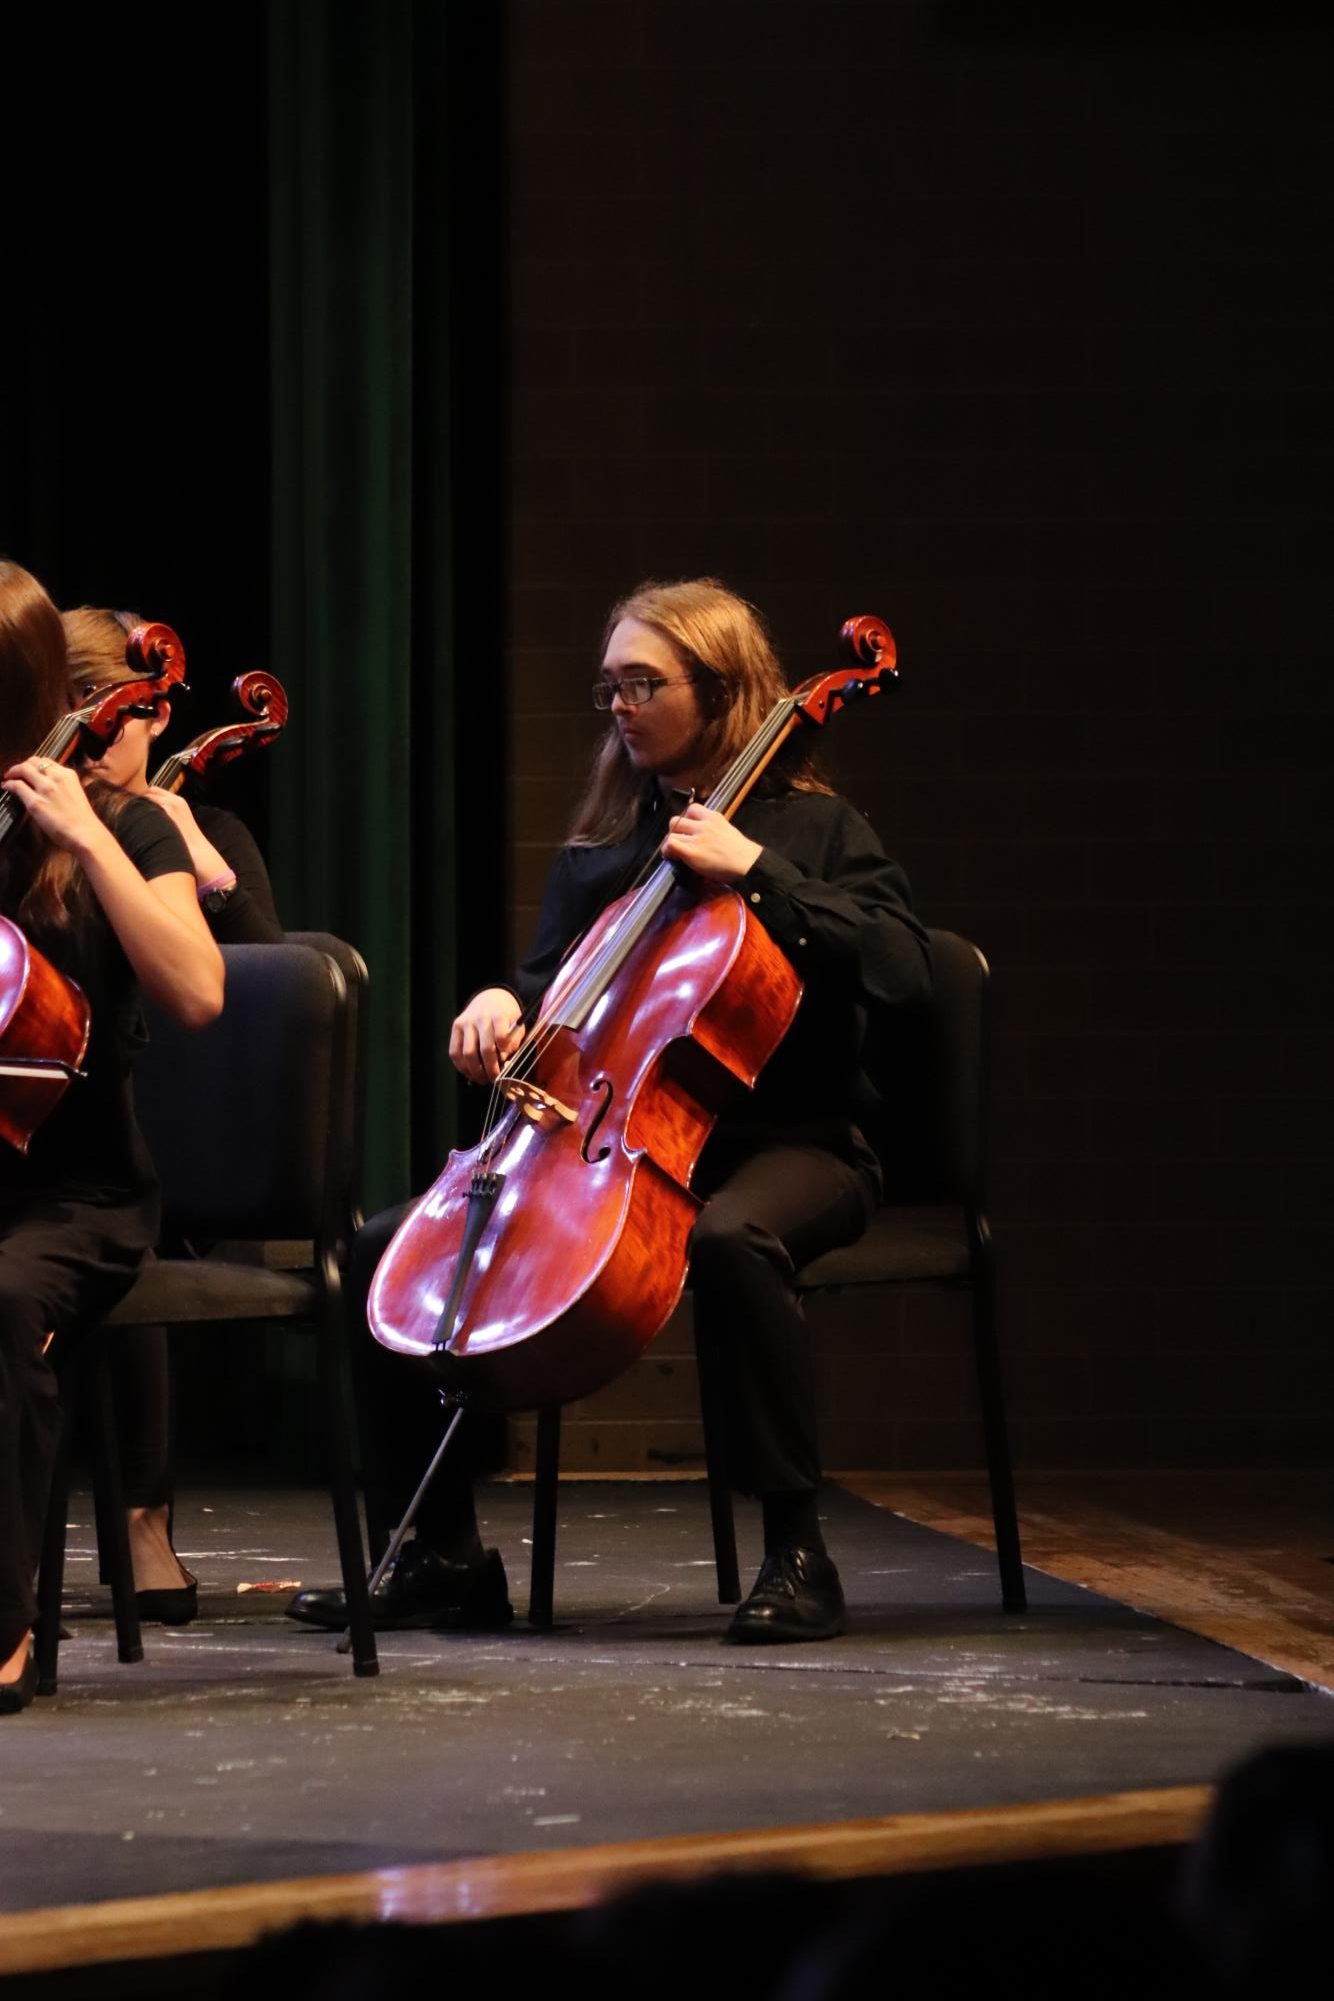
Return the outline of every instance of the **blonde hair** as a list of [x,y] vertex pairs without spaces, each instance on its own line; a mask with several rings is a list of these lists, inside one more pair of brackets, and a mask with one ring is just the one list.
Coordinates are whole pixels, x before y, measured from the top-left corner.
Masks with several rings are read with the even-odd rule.
[[[618,623],[629,618],[654,629],[673,646],[694,683],[704,720],[699,757],[700,769],[716,779],[753,738],[773,706],[790,691],[760,612],[713,577],[668,582],[646,581],[612,607],[604,626],[599,663]],[[616,726],[612,722],[595,757],[589,781],[573,817],[567,843],[574,846],[613,845],[631,832],[645,796],[645,778],[633,767]],[[769,790],[830,790],[808,756],[778,772],[771,767],[762,783]]]
[[64,630],[71,698],[78,704],[90,688],[138,677],[138,670],[131,669],[126,656],[126,643],[131,633],[144,621],[134,613],[82,606],[59,614]]

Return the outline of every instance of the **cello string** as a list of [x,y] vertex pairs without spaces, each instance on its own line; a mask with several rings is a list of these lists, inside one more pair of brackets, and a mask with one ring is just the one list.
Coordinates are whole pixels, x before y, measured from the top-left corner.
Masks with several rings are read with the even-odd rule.
[[[561,1002],[562,1012],[575,1013],[596,1001],[659,908],[665,872],[676,873],[660,856],[660,844],[654,843],[640,862],[631,862],[632,878],[629,889],[619,889],[611,903],[628,896],[632,899],[624,912],[602,937],[591,963],[579,974]],[[774,740],[785,727],[796,703],[789,694],[776,703],[757,732],[721,778],[706,802],[712,810],[723,811],[774,752]],[[545,1024],[537,1011],[537,1026],[515,1053],[503,1065],[493,1085],[485,1129],[488,1136],[495,1130],[497,1110],[504,1097],[504,1082],[527,1080],[553,1042],[561,1023],[553,1020]],[[519,1017],[527,1026],[529,1010]],[[541,996],[532,1008],[540,1011]]]
[[[673,871],[671,865],[658,860],[621,921],[600,941],[598,953],[562,1000],[563,1008],[572,1013],[591,1005],[601,996],[614,972],[657,912],[662,883],[661,868]],[[712,810],[722,810],[773,753],[773,740],[785,725],[794,705],[790,694],[777,701],[758,731],[723,776],[706,802]],[[644,868],[655,858],[651,854],[645,858]]]
[[[620,888],[611,903],[627,898],[627,907],[601,938],[590,964],[578,973],[569,991],[562,996],[558,1014],[577,1016],[600,998],[663,904],[671,883],[680,879],[676,866],[661,859],[660,844],[653,844],[636,868],[629,889]],[[710,809],[727,814],[746,793],[786,740],[799,705],[798,692],[789,692],[775,704],[757,732],[721,778],[706,802]],[[528,1079],[554,1041],[565,1020],[541,1014],[543,995],[519,1014],[526,1029],[535,1017],[535,1026],[512,1056],[503,1063],[492,1086],[480,1152],[487,1159],[503,1136],[506,1103],[505,1082]],[[512,1105],[515,1120],[523,1116],[522,1107]]]
[[[652,842],[643,857],[633,856],[623,873],[622,878],[606,901],[605,908],[638,891],[659,860],[659,843]],[[521,1013],[519,1018],[526,1030],[536,1022],[540,1022],[545,993],[536,996]],[[501,1074],[506,1074],[519,1056],[532,1047],[532,1038],[528,1038],[516,1057],[509,1060]]]
[[[51,757],[59,761],[77,731],[77,715],[66,715],[56,724],[39,746],[31,755],[35,758]],[[3,802],[0,808],[0,841],[8,836],[23,816],[26,810],[14,794],[7,792],[1,795]]]
[[[560,1024],[554,1021],[544,1028],[541,1011],[545,995],[538,995],[520,1017],[526,1028],[535,1020],[538,1026],[502,1068],[496,1089],[506,1080],[526,1078],[551,1044]],[[645,885],[646,872],[650,877],[659,864],[658,842],[654,841],[643,857],[633,856],[614,895],[608,901],[614,903],[628,896],[635,897]],[[621,938],[623,923],[632,916],[632,905],[612,928],[612,935]],[[589,967],[563,1000],[568,1004],[594,967]],[[599,946],[600,952],[610,941],[605,935]]]
[[[605,991],[606,984],[658,910],[663,879],[659,870],[667,870],[677,880],[672,863],[659,862],[641,888],[639,905],[626,912],[626,923],[617,925],[601,942],[601,950],[563,1001],[571,1012],[591,1004]],[[786,723],[793,705],[790,695],[776,703],[759,730],[722,777],[706,802],[712,810],[721,810],[741,790],[749,776],[772,755],[773,740]]]
[[[626,909],[599,942],[598,952],[562,998],[560,1013],[574,1015],[596,1003],[661,907],[667,887],[666,876],[679,880],[675,865],[661,861],[652,846],[639,866],[633,888],[618,893],[631,899]],[[726,812],[782,746],[798,701],[791,693],[776,703],[755,735],[719,781],[706,802],[712,810]],[[501,1135],[496,1116],[505,1081],[527,1079],[551,1045],[562,1023],[554,1019],[544,1025],[539,1013],[536,1030],[501,1068],[492,1090],[483,1150],[492,1152]]]

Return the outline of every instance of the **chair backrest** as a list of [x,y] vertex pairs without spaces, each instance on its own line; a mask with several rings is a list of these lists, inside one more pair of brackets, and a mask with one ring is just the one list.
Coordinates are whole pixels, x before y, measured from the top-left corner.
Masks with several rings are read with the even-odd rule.
[[332,957],[307,945],[288,943],[223,947],[227,998],[220,1018],[201,1031],[186,1032],[156,1010],[149,1009],[150,1043],[136,1062],[135,1095],[138,1117],[162,1180],[165,1220],[170,1231],[195,1240],[302,1238],[332,1244],[350,1205],[350,1167],[344,1138],[352,1057],[346,981]]
[[888,1010],[869,1022],[865,1066],[879,1098],[866,1120],[867,1134],[886,1168],[886,1200],[920,1204],[958,1202],[980,1209],[985,1201],[988,1148],[989,1048],[989,969],[978,947],[953,933],[933,930],[929,932],[933,971],[933,995],[923,1007]]
[[335,1174],[348,1191],[348,1209],[339,1226],[340,1234],[348,1244],[363,1224],[361,1177],[363,1164],[369,1045],[369,975],[365,959],[355,947],[333,934],[321,932],[288,932],[288,942],[303,944],[329,955],[342,973],[347,990],[349,1061],[346,1065],[346,1090],[341,1138],[342,1154]]

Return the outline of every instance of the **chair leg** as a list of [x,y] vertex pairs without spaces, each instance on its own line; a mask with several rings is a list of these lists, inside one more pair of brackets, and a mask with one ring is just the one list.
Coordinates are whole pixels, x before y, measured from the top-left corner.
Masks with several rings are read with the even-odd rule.
[[973,1231],[973,1332],[1003,1607],[1009,1614],[1026,1611],[1027,1602],[997,1339],[995,1254],[985,1219],[977,1218]]
[[[114,1586],[114,1580],[110,1566],[114,1534],[112,1525],[106,1516],[106,1494],[101,1479],[95,1478],[93,1498],[94,1504],[94,1523],[98,1570],[98,1583],[102,1586]],[[95,1418],[95,1425],[100,1431],[101,1419],[100,1414]]]
[[76,1351],[65,1358],[60,1371],[62,1423],[53,1469],[38,1575],[38,1602],[35,1641],[39,1696],[54,1696],[58,1686],[58,1655],[61,1633],[61,1611],[66,1550],[69,1489],[71,1422],[70,1413],[77,1390],[79,1359]]
[[734,1515],[730,1485],[727,1472],[721,1400],[703,1349],[697,1337],[695,1345],[701,1416],[702,1421],[719,1604],[737,1604],[742,1598],[736,1546]]
[[339,1338],[341,1302],[336,1295],[328,1300],[319,1340],[325,1391],[326,1447],[329,1458],[330,1491],[346,1603],[354,1673],[360,1677],[374,1677],[380,1672],[368,1590],[366,1564],[353,1471],[350,1406],[342,1349]]
[[530,1625],[543,1630],[551,1629],[554,1617],[554,1575],[561,1418],[561,1407],[552,1405],[538,1412],[530,1596],[528,1617]]
[[91,1358],[94,1380],[94,1494],[99,1550],[111,1585],[119,1661],[130,1665],[145,1658],[134,1583],[127,1517],[121,1480],[115,1416],[107,1358],[101,1343]]

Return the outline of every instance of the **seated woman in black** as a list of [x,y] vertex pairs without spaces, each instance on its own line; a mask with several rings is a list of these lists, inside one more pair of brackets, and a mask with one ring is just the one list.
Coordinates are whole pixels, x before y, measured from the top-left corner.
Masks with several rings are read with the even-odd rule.
[[[861,1235],[881,1195],[880,1167],[857,1125],[865,1006],[921,1001],[931,990],[927,935],[911,911],[908,886],[859,811],[829,790],[808,762],[772,771],[731,821],[682,795],[706,796],[787,687],[758,614],[712,579],[643,586],[611,611],[593,699],[611,720],[589,784],[545,891],[533,952],[511,983],[476,994],[453,1024],[449,1054],[465,1076],[484,1084],[523,1040],[521,1016],[543,993],[568,948],[646,860],[660,852],[712,883],[735,885],[803,977],[806,991],[794,1024],[753,1091],[719,1121],[700,1161],[693,1187],[706,1200],[690,1241],[697,1330],[723,1386],[730,1476],[761,1501],[766,1555],[755,1586],[726,1632],[731,1641],[824,1639],[841,1631],[846,1620],[839,1576],[824,1547],[816,1501],[821,1476],[808,1334],[793,1280],[802,1264]],[[482,1624],[507,1612],[493,1556],[483,1559],[462,1461],[445,1467],[375,1613],[385,1625]],[[401,1516],[439,1431],[439,1415],[419,1389],[412,1362],[354,1339],[363,1352],[369,1497],[384,1519]],[[350,1296],[363,1298],[397,1217],[373,1221],[355,1248]],[[341,1593],[301,1593],[290,1610],[313,1624],[342,1620]]]
[[0,1714],[25,1708],[36,1688],[31,1638],[33,1588],[60,1414],[49,1343],[67,1344],[105,1315],[126,1292],[158,1233],[157,1181],[133,1117],[129,1085],[130,1060],[140,1029],[140,988],[185,1026],[200,1026],[218,1016],[223,1002],[223,961],[199,911],[195,879],[184,844],[166,816],[148,800],[126,797],[32,754],[69,707],[65,641],[58,613],[36,579],[7,560],[0,570],[0,782],[26,815],[0,850],[0,912],[19,923],[33,944],[86,991],[94,1024],[84,1080],[73,1083],[24,1156],[0,1142]]
[[[140,1617],[187,1624],[197,1613],[197,1582],[180,1562],[171,1544],[172,1490],[168,1337],[165,1327],[118,1329],[111,1352],[132,1555]],[[205,919],[219,944],[278,943],[283,936],[266,867],[254,839],[239,817],[206,801],[191,806],[182,796],[152,789],[149,781],[156,743],[171,718],[165,697],[152,717],[129,717],[102,758],[86,767],[91,775],[128,793],[148,797],[167,814],[185,844]],[[82,699],[86,688],[110,684],[128,677],[126,638],[144,620],[132,613],[80,606],[63,614],[72,702]]]

